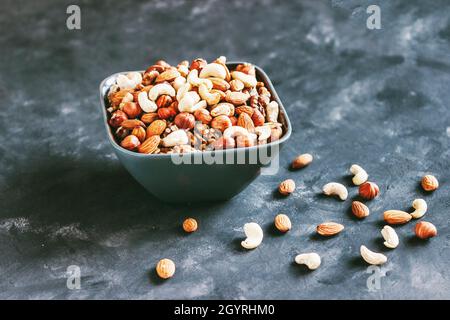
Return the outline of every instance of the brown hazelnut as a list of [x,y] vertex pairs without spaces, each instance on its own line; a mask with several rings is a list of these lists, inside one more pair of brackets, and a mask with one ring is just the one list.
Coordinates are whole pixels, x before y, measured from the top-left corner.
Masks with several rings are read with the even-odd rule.
[[116,110],[112,115],[109,121],[109,123],[112,127],[116,128],[120,126],[122,122],[128,119],[128,117],[126,113],[120,110]]
[[422,188],[426,191],[432,191],[436,190],[439,186],[439,183],[437,179],[432,175],[426,175],[422,178],[421,182]]
[[215,117],[211,122],[211,127],[218,130],[222,131],[222,132],[229,127],[233,126],[232,125],[230,118],[227,116],[222,115]]
[[203,59],[199,58],[192,60],[190,67],[190,70],[196,69],[199,73],[207,64],[207,61]]
[[169,106],[172,102],[172,98],[168,95],[161,95],[157,98],[156,102],[156,106],[157,104],[158,108],[162,108],[169,107]]
[[157,114],[158,112],[158,117],[161,119],[167,119],[172,117],[176,115],[176,113],[177,113],[175,109],[171,107],[167,107],[165,108],[159,108]]
[[278,190],[279,190],[279,193],[286,196],[294,192],[295,188],[295,183],[292,179],[288,179],[280,183]]
[[375,183],[371,182],[365,182],[359,186],[359,195],[363,198],[369,200],[373,199],[379,195],[379,188]]
[[122,105],[122,111],[126,113],[127,114],[129,118],[135,118],[139,116],[142,112],[142,110],[137,103],[133,102],[124,102]]
[[195,119],[202,122],[204,124],[208,124],[212,121],[212,117],[207,109],[202,109],[204,108],[200,109],[199,109],[194,112]]
[[183,230],[188,233],[190,233],[194,232],[198,229],[198,225],[197,221],[193,218],[188,218],[184,220],[183,225]]
[[186,112],[182,112],[177,115],[174,120],[176,126],[181,129],[187,129],[189,130],[193,128],[195,124],[195,117],[191,114]]
[[122,140],[121,145],[124,148],[129,150],[133,150],[137,148],[140,145],[140,141],[139,140],[136,136],[132,135],[128,135]]

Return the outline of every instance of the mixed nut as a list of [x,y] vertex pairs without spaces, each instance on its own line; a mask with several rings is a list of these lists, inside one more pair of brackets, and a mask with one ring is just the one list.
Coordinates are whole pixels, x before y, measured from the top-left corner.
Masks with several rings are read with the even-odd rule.
[[163,61],[158,61],[143,72],[131,72],[127,74],[120,74],[110,89],[108,95],[108,110],[110,114],[109,123],[119,144],[125,149],[146,154],[156,154],[179,153],[246,147],[264,144],[278,140],[283,135],[283,127],[279,120],[279,106],[263,82],[259,80],[254,66],[250,64],[239,64],[231,71],[226,64],[226,58],[222,56],[210,63],[200,58],[194,60],[190,63],[184,60],[174,67]]

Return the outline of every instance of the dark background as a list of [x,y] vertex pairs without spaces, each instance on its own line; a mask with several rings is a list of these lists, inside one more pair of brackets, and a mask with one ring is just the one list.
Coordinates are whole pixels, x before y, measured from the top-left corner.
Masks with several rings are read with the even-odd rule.
[[[252,299],[276,298],[299,299],[332,298],[371,299],[450,298],[449,172],[450,146],[449,88],[450,72],[450,5],[448,1],[180,1],[1,1],[0,24],[0,298],[73,298],[204,299],[209,298]],[[160,57],[171,63],[198,57],[212,59],[223,54],[231,60],[246,60],[261,66],[271,78],[292,120],[293,135],[281,153],[281,168],[276,176],[261,176],[245,190],[227,203],[171,205],[158,202],[130,177],[114,155],[106,135],[99,108],[98,85],[103,78],[118,71],[143,69]],[[343,202],[321,196],[321,186],[330,181],[349,183],[348,169],[353,162],[362,165],[381,189],[381,195],[369,204],[372,214],[363,221],[355,220],[349,211],[351,200]],[[430,208],[424,219],[435,224],[440,234],[430,241],[417,241],[413,236],[414,221],[397,228],[401,243],[395,251],[384,248],[380,233],[382,212],[387,209],[409,210],[413,199],[423,196]],[[388,256],[388,263],[382,267],[381,289],[370,293],[367,287],[367,266],[358,255],[361,243]],[[262,225],[266,237],[258,249],[246,252],[240,248],[243,224],[254,220]],[[293,263],[296,253],[315,251],[322,255],[322,266],[312,273]],[[347,226],[339,236],[325,240],[314,235],[316,225],[329,219]],[[174,278],[161,282],[154,274],[154,265],[164,256],[173,259],[178,267]],[[82,8],[81,30],[71,31],[66,28],[66,7],[74,2]],[[381,8],[382,30],[366,29],[366,6],[377,3]],[[316,160],[305,169],[295,173],[287,169],[294,155],[310,151]],[[272,229],[273,217],[280,212],[290,215],[294,229],[282,236]],[[442,187],[432,194],[424,194],[417,183],[426,172],[437,176]],[[66,289],[66,268],[70,265],[81,266],[81,290]],[[290,177],[298,183],[296,193],[282,200],[274,192],[279,182]],[[198,218],[200,230],[188,236],[181,231],[181,224],[186,215]],[[350,187],[350,199],[358,192]]]

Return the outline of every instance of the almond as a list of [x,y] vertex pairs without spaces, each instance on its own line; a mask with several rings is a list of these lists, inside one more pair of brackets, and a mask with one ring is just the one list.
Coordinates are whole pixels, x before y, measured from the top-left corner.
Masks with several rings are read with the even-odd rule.
[[122,140],[121,145],[124,148],[129,150],[133,150],[137,148],[140,145],[140,141],[139,140],[136,136],[132,135],[128,135]]
[[306,153],[298,156],[294,159],[291,165],[292,168],[295,169],[299,169],[304,167],[308,165],[313,161],[313,157],[311,154],[307,153]]
[[330,236],[335,235],[341,232],[344,228],[345,227],[341,224],[333,222],[326,222],[319,225],[318,225],[316,229],[318,234],[325,236]]
[[254,110],[252,107],[245,105],[243,105],[236,108],[235,113],[239,115],[242,113],[247,113],[251,118],[252,114],[253,116]]
[[249,94],[240,92],[235,92],[227,91],[225,99],[226,101],[235,105],[243,105],[249,98],[250,97]]
[[357,201],[353,201],[351,206],[352,212],[357,218],[362,218],[367,217],[370,213],[369,209],[366,205],[361,202]]
[[263,115],[258,109],[254,109],[254,111],[252,115],[252,120],[255,126],[261,126],[265,123],[265,119]]
[[141,121],[136,119],[133,119],[129,120],[125,120],[121,122],[121,126],[126,129],[132,130],[133,129],[136,127],[141,126],[145,128],[146,127],[144,123]]
[[404,224],[410,221],[412,217],[409,213],[403,211],[397,210],[389,210],[384,212],[384,220],[389,224]]
[[151,154],[152,153],[157,149],[159,144],[161,140],[159,136],[157,135],[153,135],[155,136],[151,136],[141,144],[138,148],[139,153]]
[[163,133],[166,128],[166,121],[164,120],[154,120],[147,129],[147,137],[154,136],[159,136]]
[[244,112],[245,113],[241,113],[238,119],[237,124],[237,125],[246,129],[250,132],[254,132],[255,128],[254,124],[251,118],[248,114]]
[[282,182],[281,182],[278,189],[280,193],[281,194],[286,196],[294,192],[295,188],[295,183],[292,179],[288,179]]
[[415,232],[416,236],[422,239],[428,239],[437,235],[437,230],[435,226],[432,223],[424,221],[421,221],[416,224],[415,228]]
[[150,124],[154,121],[158,119],[158,114],[155,112],[151,112],[153,113],[146,113],[141,116],[141,121],[146,124]]
[[222,91],[227,91],[229,88],[230,90],[230,84],[226,81],[224,79],[218,78],[209,78],[213,85],[213,89],[219,90]]
[[290,230],[292,226],[291,223],[291,222],[288,216],[284,214],[279,214],[275,217],[274,222],[275,226],[278,230],[282,232],[286,232]]
[[174,68],[170,68],[165,71],[159,74],[157,77],[155,82],[157,83],[166,82],[170,82],[172,81],[179,76],[180,76],[180,73]]
[[131,134],[135,136],[139,139],[140,142],[143,142],[145,140],[146,136],[146,130],[142,127],[138,126],[140,127],[136,127],[133,129]]

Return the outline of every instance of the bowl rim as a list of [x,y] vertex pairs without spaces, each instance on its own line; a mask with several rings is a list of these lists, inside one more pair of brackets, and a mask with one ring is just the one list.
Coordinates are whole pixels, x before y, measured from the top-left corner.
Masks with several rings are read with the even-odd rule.
[[[277,146],[285,142],[290,138],[292,131],[291,123],[288,115],[270,79],[263,69],[256,65],[252,64],[260,76],[267,86],[274,99],[278,104],[283,115],[287,130],[279,140],[265,144],[241,148],[234,148],[218,150],[199,151],[199,152],[184,153],[181,155],[186,155],[203,154],[207,155],[212,154],[217,155],[238,152],[255,151],[259,149]],[[102,111],[102,120],[107,132],[108,138],[111,144],[116,150],[135,157],[162,158],[169,158],[174,156],[174,154],[146,154],[130,151],[120,146],[115,139],[111,128],[108,122],[108,115],[105,103],[106,93],[109,87],[105,90],[105,95],[103,92],[107,81],[121,74],[125,74],[131,72],[142,72],[145,70],[139,70],[135,71],[125,71],[117,72],[108,76],[101,81],[99,86],[100,100],[100,104]],[[226,63],[227,66],[247,63],[249,62],[237,61],[231,61]]]

